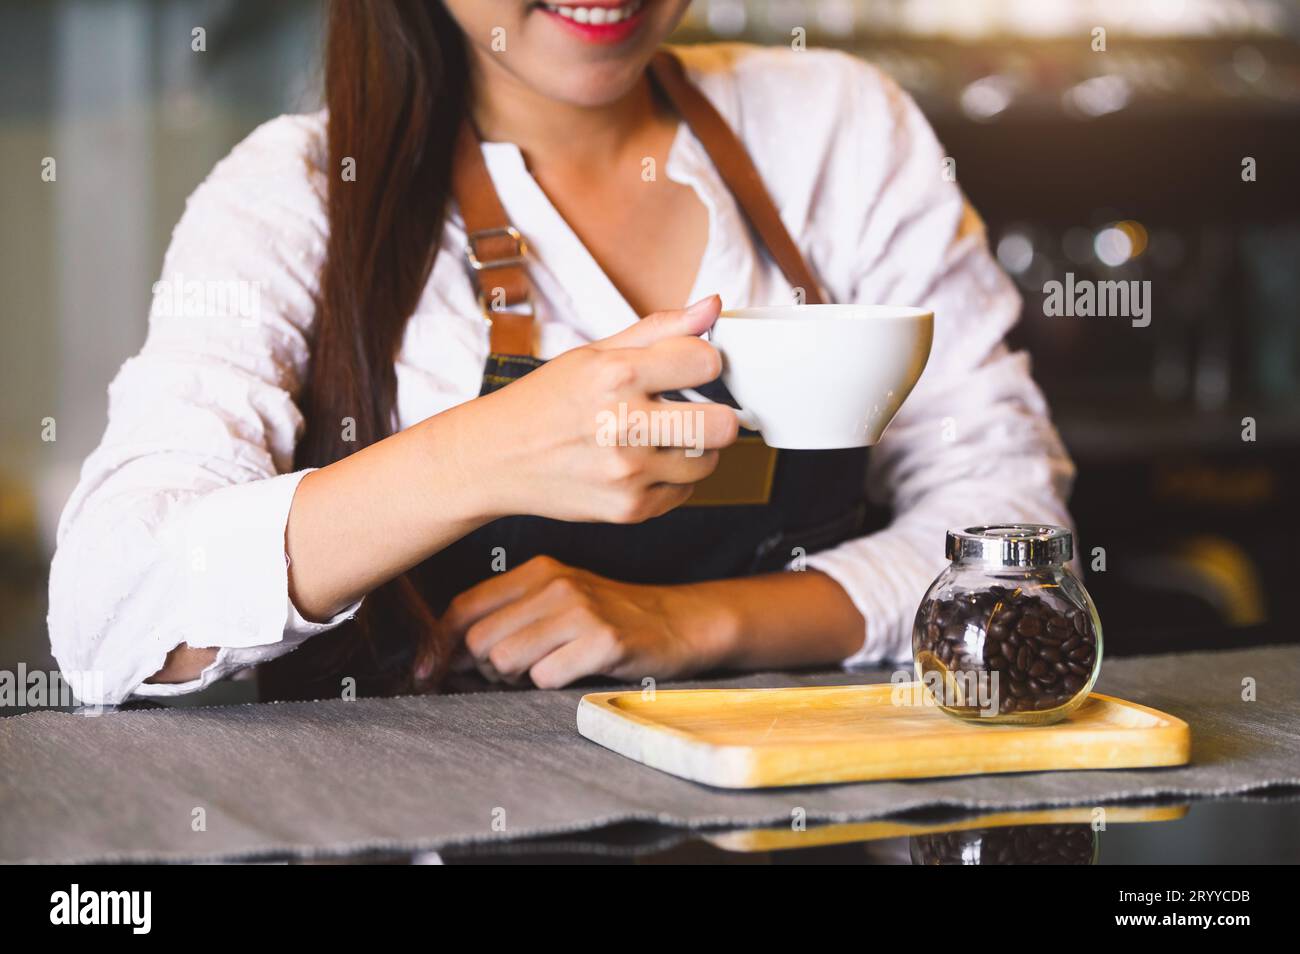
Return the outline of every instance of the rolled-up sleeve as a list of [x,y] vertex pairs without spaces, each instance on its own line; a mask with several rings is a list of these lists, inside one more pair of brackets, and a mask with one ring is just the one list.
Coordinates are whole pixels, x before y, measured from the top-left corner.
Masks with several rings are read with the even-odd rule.
[[[135,695],[173,695],[196,690],[241,669],[282,654],[355,613],[358,603],[320,624],[303,619],[289,599],[284,532],[294,493],[306,470],[293,471],[294,448],[304,425],[296,400],[307,368],[316,279],[324,244],[323,186],[308,159],[321,132],[318,117],[283,117],[259,128],[233,151],[191,196],[167,251],[143,349],[123,366],[109,388],[109,416],[104,438],[88,459],[60,521],[50,577],[49,630],[54,656],[81,700],[89,704],[113,704]],[[178,684],[145,683],[180,644],[218,650],[216,660],[194,681]]]
[[892,509],[893,520],[885,529],[809,557],[806,565],[829,575],[842,585],[867,622],[863,645],[847,665],[908,661],[913,617],[926,588],[944,566],[944,533],[952,527],[1001,522],[1037,521],[1070,525],[1065,502],[1075,473],[1031,374],[1027,354],[1010,352],[1003,339],[1019,318],[1021,298],[989,252],[983,225],[949,172],[954,169],[913,101],[893,83],[870,67],[857,65],[862,77],[853,108],[863,125],[858,183],[863,200],[852,240],[854,261],[841,284],[846,301],[922,306],[936,313],[932,355],[920,381],[871,455],[868,472],[868,496]]

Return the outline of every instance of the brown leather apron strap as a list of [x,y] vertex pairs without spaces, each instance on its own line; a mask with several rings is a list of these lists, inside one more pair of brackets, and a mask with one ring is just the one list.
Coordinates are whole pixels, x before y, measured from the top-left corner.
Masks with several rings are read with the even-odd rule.
[[[478,135],[468,117],[462,121],[455,146],[451,185],[465,226],[467,244],[465,254],[485,319],[490,323],[490,352],[499,355],[534,355],[532,293],[526,267],[527,244],[508,219],[483,158]],[[658,51],[651,62],[652,77],[702,145],[745,216],[793,288],[802,290],[805,303],[817,304],[823,301],[817,282],[781,219],[774,203],[742,142],[707,98],[690,82],[677,56],[666,50]]]
[[803,290],[804,303],[821,304],[823,300],[817,283],[806,262],[782,221],[778,211],[743,143],[708,99],[687,77],[679,59],[670,51],[660,49],[651,62],[652,74],[679,114],[687,122],[745,215],[793,288]]
[[509,221],[484,161],[478,136],[467,117],[462,122],[458,133],[452,167],[452,189],[461,212],[466,234],[466,257],[483,315],[490,325],[491,351],[496,354],[531,356],[534,352],[533,327],[534,313],[530,282],[526,270],[527,243]]

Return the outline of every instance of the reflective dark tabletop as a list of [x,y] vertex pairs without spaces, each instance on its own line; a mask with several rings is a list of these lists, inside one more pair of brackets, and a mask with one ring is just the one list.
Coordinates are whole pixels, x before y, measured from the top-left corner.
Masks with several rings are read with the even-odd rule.
[[864,864],[868,865],[947,864],[1283,864],[1300,862],[1300,790],[1291,789],[1255,797],[1187,802],[1128,803],[1110,806],[981,814],[925,812],[857,824],[813,826],[802,832],[783,829],[682,832],[643,826],[620,826],[586,834],[444,850],[438,854],[388,860],[399,862],[458,864],[508,863],[519,864]]

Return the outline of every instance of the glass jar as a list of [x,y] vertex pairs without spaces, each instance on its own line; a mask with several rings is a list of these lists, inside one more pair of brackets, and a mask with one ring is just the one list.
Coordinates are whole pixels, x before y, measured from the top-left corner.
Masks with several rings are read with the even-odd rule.
[[948,531],[946,551],[951,564],[931,584],[915,618],[912,643],[916,673],[935,703],[953,717],[983,723],[1047,724],[1060,721],[1085,701],[1101,669],[1102,641],[1100,620],[1086,589],[1068,565],[1073,555],[1072,534],[1064,528],[1029,524],[1009,524]]
[[1097,863],[1099,851],[1098,833],[1088,824],[1060,824],[1056,825],[1027,825],[943,832],[911,836],[909,845],[912,863],[916,865],[1092,865]]

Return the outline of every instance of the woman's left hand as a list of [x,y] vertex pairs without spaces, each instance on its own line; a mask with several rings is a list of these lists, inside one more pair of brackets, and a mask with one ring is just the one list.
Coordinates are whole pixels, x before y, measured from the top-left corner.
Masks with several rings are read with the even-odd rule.
[[454,598],[442,621],[452,639],[461,639],[477,667],[488,679],[517,683],[529,677],[538,688],[559,688],[586,676],[601,675],[636,682],[646,677],[671,678],[716,667],[724,663],[734,631],[725,608],[692,586],[663,586],[620,583],[543,556],[478,584]]

